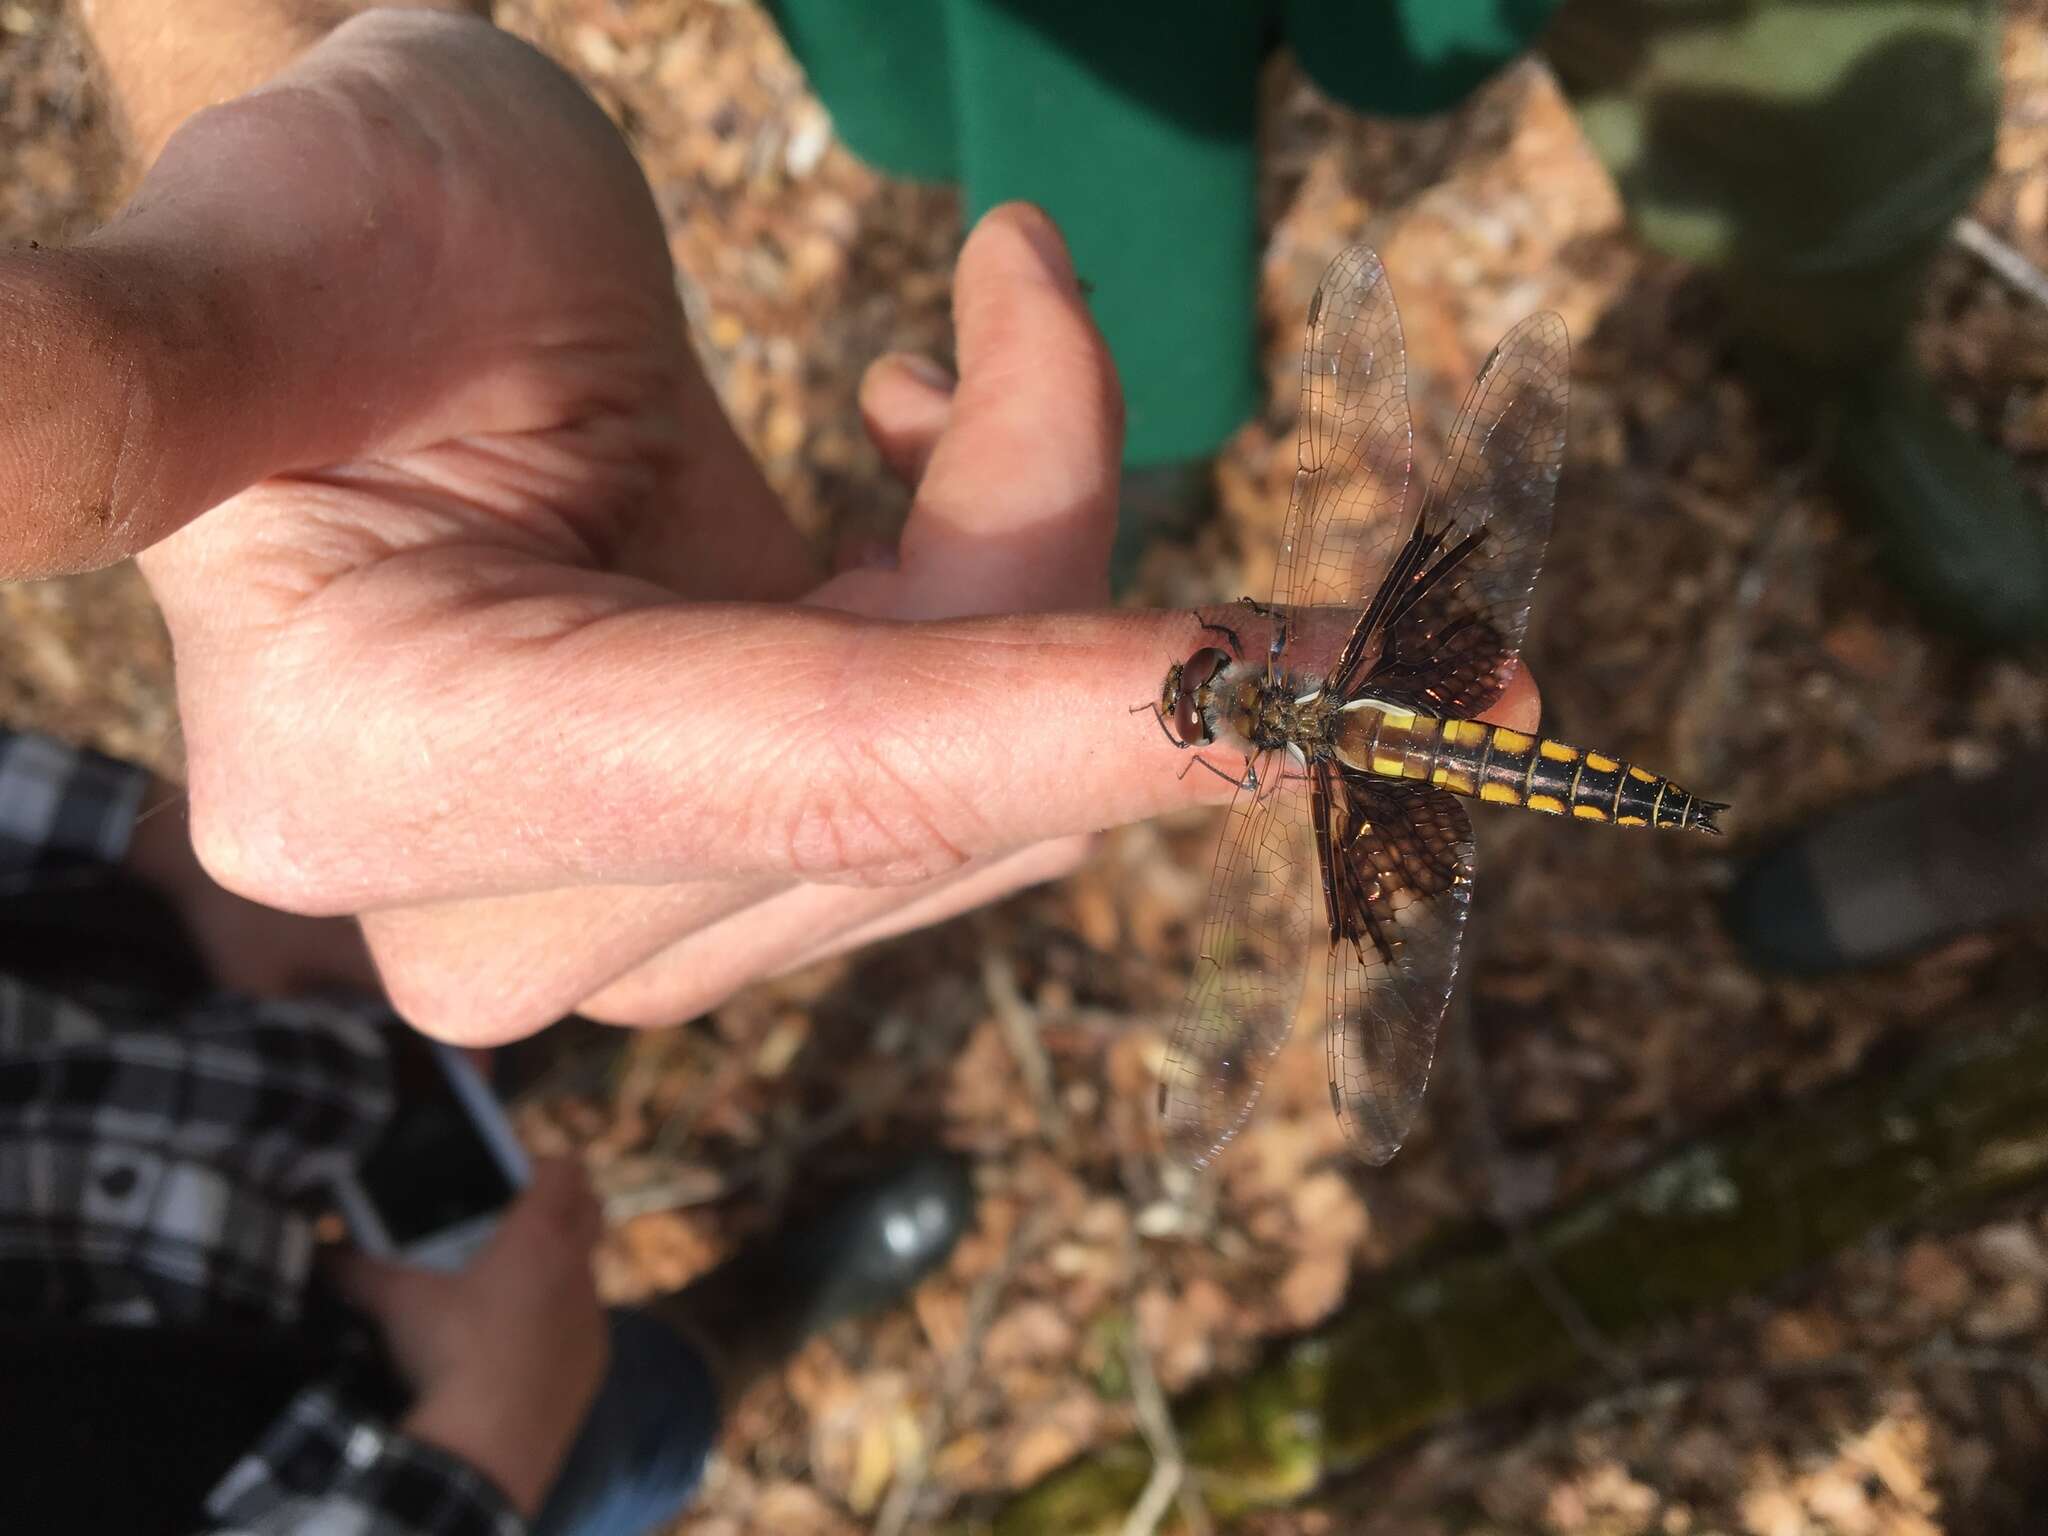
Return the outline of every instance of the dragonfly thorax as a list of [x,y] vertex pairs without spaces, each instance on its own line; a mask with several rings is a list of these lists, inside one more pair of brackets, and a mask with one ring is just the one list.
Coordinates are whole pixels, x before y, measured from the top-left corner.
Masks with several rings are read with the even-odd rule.
[[1263,661],[1256,663],[1237,658],[1216,647],[1203,647],[1168,672],[1160,701],[1161,716],[1170,722],[1177,743],[1185,748],[1217,744],[1255,756],[1292,747],[1310,762],[1328,755],[1336,704],[1312,682],[1270,672]]
[[1305,761],[1315,762],[1329,755],[1335,703],[1320,689],[1285,675],[1269,677],[1262,667],[1246,667],[1247,675],[1227,697],[1223,722],[1234,743],[1255,754],[1293,748]]

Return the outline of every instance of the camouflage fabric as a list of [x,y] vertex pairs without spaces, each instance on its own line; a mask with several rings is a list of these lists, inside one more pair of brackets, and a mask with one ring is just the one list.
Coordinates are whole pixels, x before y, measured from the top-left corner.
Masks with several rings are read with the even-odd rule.
[[1587,136],[1612,170],[1643,238],[1673,255],[1721,271],[1741,330],[1812,369],[1850,371],[1882,359],[1897,347],[1918,296],[1928,263],[1990,169],[1999,105],[1999,10],[1993,0],[1566,0],[1545,38],[1545,51],[1577,106]]
[[1932,260],[1991,169],[1999,106],[1999,8],[1990,0],[1566,0],[1544,43],[1590,137],[1615,174],[1637,227],[1654,246],[1718,271],[1752,380],[1781,421],[1826,434],[1831,477],[1894,580],[1943,624],[1992,646],[2048,640],[2048,521],[2004,454],[1954,421],[1903,345]]

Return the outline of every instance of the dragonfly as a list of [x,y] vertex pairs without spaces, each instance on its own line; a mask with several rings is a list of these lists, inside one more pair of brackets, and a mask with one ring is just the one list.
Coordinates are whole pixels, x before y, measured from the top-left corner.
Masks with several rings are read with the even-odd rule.
[[1617,756],[1479,721],[1512,679],[1548,537],[1566,441],[1569,343],[1561,317],[1541,312],[1514,326],[1489,355],[1464,403],[1427,496],[1411,492],[1412,434],[1400,321],[1385,268],[1371,248],[1355,245],[1334,259],[1308,307],[1296,476],[1270,601],[1241,604],[1270,626],[1271,641],[1247,654],[1235,626],[1205,621],[1202,645],[1166,672],[1155,714],[1175,746],[1244,755],[1219,849],[1194,978],[1169,1046],[1157,1102],[1169,1154],[1198,1168],[1209,1166],[1244,1126],[1300,1008],[1316,950],[1326,954],[1330,1100],[1350,1141],[1366,1163],[1385,1164],[1406,1140],[1423,1096],[1457,970],[1475,866],[1467,798],[1610,825],[1718,833],[1717,814],[1727,809]]

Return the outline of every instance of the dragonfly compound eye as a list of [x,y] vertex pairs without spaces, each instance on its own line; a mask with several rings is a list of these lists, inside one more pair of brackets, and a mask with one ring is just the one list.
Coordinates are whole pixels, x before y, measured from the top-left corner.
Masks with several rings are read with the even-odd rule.
[[1230,662],[1229,654],[1215,647],[1205,647],[1192,654],[1179,670],[1179,687],[1173,710],[1176,732],[1183,745],[1206,744],[1215,738],[1208,721],[1203,696],[1213,680]]

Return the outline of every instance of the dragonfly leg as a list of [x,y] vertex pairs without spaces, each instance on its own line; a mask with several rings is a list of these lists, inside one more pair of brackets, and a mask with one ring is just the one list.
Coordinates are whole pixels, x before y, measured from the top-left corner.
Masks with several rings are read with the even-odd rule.
[[1194,766],[1198,765],[1237,787],[1255,792],[1260,786],[1255,766],[1248,761],[1243,777],[1231,776],[1199,754],[1195,754],[1187,763],[1177,777],[1184,778]]
[[1166,739],[1178,748],[1187,745],[1173,735],[1163,710],[1157,701],[1149,701],[1133,707],[1127,712],[1132,713],[1147,711],[1153,714]]
[[1280,609],[1261,602],[1249,596],[1239,598],[1239,603],[1256,616],[1273,620],[1275,625],[1273,637],[1269,645],[1269,662],[1276,661],[1291,640],[1291,626],[1289,616]]
[[1233,653],[1241,657],[1243,650],[1240,637],[1235,630],[1225,625],[1204,620],[1200,625],[1203,630],[1217,633],[1225,637],[1229,642]]

